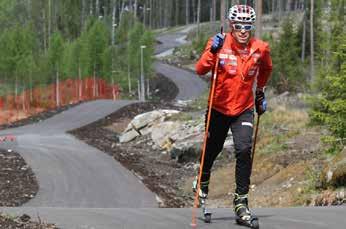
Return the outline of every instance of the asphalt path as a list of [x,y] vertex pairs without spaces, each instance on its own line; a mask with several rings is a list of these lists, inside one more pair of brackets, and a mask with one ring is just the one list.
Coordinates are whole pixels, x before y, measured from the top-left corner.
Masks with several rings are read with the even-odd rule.
[[[184,228],[191,228],[191,209],[157,209],[156,196],[152,193],[131,173],[110,157],[96,149],[83,143],[65,132],[80,127],[97,120],[135,101],[119,101],[99,100],[82,104],[39,123],[17,128],[0,131],[0,135],[15,134],[17,141],[11,147],[20,153],[32,168],[38,179],[40,187],[37,196],[22,207],[14,208],[0,208],[1,211],[11,214],[29,214],[34,218],[38,215],[41,220],[56,223],[59,227],[69,229],[112,229],[116,228],[143,229],[147,228],[154,229],[165,228],[169,229]],[[328,228],[332,229],[345,228],[346,206],[339,207],[317,208],[254,209],[255,214],[260,218],[260,228],[275,229],[294,229],[303,228],[310,229]],[[194,74],[161,63],[156,61],[155,68],[178,84],[179,92],[177,99],[189,99],[194,98],[201,94],[206,87]],[[198,228],[224,229],[229,228],[244,228],[234,224],[232,209],[213,209],[214,214],[212,224],[204,224],[198,216]],[[173,34],[165,34],[159,37],[163,43],[157,48],[157,53],[176,47],[185,35],[186,31]],[[195,89],[194,84],[200,84]]]
[[[184,101],[191,100],[198,98],[207,88],[207,84],[203,81],[199,79],[197,75],[193,73],[171,65],[166,64],[157,60],[154,64],[155,71],[165,76],[171,80],[175,83],[179,90],[178,94],[175,99]],[[156,38],[160,43],[156,46],[155,53],[157,58],[163,57],[170,54],[174,48],[186,43],[188,42],[185,39],[189,31],[195,27],[194,25],[190,25],[181,30],[174,32],[167,32],[160,35]]]
[[[116,208],[110,209],[86,208],[82,209],[70,208],[22,208],[18,209],[12,208],[5,211],[14,214],[23,213],[29,214],[34,217],[38,216],[42,219],[52,222],[59,222],[59,226],[63,228],[76,229],[172,229],[191,229],[191,209],[181,209],[137,208]],[[327,208],[317,207],[309,208],[277,208],[255,209],[255,213],[260,218],[260,229],[345,229],[345,207],[331,207]],[[197,228],[220,229],[243,229],[246,228],[235,224],[234,216],[231,209],[213,209],[213,218],[211,224],[205,224],[200,216],[197,219]]]
[[104,117],[133,102],[127,101],[99,100],[81,104],[69,110],[63,112],[41,122],[17,128],[0,131],[0,136],[10,134],[15,136],[16,140],[12,146],[8,145],[7,146],[20,153],[33,170],[38,180],[39,186],[39,190],[36,197],[24,205],[29,207],[85,207],[89,208],[132,207],[157,207],[156,195],[151,192],[140,182],[138,178],[105,153],[100,152],[99,150],[86,144],[65,132],[80,127]]

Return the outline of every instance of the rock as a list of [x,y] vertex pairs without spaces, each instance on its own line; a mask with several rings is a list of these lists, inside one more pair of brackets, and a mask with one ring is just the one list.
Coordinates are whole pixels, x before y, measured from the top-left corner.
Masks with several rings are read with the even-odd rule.
[[166,117],[169,117],[180,112],[181,111],[173,110],[153,110],[155,111],[148,112],[138,115],[131,121],[127,127],[124,132],[126,132],[132,129],[140,130],[145,127],[148,126],[150,126],[155,123],[164,121]]
[[150,112],[149,112],[138,115],[130,122],[125,130],[121,135],[119,138],[119,142],[124,143],[124,142],[128,142],[136,138],[137,136],[150,134],[152,131],[152,127],[154,124],[163,122],[166,118],[178,113],[180,112],[176,110],[155,110]]
[[152,131],[152,126],[148,126],[150,125],[146,126],[143,128],[139,130],[137,131],[139,131],[141,135],[146,135],[151,133]]
[[179,144],[174,144],[170,152],[170,155],[172,159],[176,159],[178,163],[185,162],[192,160],[196,160],[201,151],[201,142],[182,142]]
[[344,149],[340,154],[336,156],[333,160],[324,166],[324,168],[321,173],[319,184],[320,182],[322,188],[326,188],[331,186],[334,187],[341,187],[346,185],[346,150]]
[[29,222],[31,218],[30,217],[29,215],[25,214],[24,214],[18,218],[21,220],[19,221],[24,222]]
[[144,127],[153,122],[161,118],[162,117],[162,113],[158,111],[153,111],[149,112],[138,115],[133,119],[125,130],[125,132],[126,132],[131,129],[134,129],[139,130]]
[[138,132],[132,129],[133,130],[130,130],[126,132],[121,135],[120,134],[119,141],[121,143],[125,143],[130,141],[134,139],[141,134],[138,133]]
[[341,205],[345,204],[346,200],[344,195],[345,189],[343,189],[339,191],[327,190],[326,190],[321,193],[314,196],[313,197],[310,205],[315,206],[326,206],[337,205]]
[[176,106],[181,107],[185,107],[189,105],[192,101],[193,100],[178,100],[173,104]]
[[151,134],[151,138],[152,140],[155,144],[163,149],[167,148],[171,148],[167,145],[169,141],[171,143],[173,143],[171,138],[169,137],[174,134],[180,129],[181,124],[180,122],[166,121],[168,122],[159,123],[153,126],[151,130],[152,130]]
[[[174,122],[170,121],[161,123],[156,125],[152,127],[152,141],[162,149],[168,151],[172,159],[175,159],[179,162],[185,162],[197,159],[200,154],[203,141],[204,137],[204,120],[205,119],[201,118],[196,120],[191,120],[183,122]],[[233,145],[233,141],[231,137],[231,131],[225,143],[225,149],[230,149]]]

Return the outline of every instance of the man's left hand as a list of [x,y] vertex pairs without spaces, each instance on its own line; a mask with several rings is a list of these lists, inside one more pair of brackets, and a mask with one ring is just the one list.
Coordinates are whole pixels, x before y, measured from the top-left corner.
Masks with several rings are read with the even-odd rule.
[[256,96],[255,101],[256,111],[258,115],[262,115],[266,111],[267,107],[267,101],[266,101],[264,92],[261,90],[256,90]]

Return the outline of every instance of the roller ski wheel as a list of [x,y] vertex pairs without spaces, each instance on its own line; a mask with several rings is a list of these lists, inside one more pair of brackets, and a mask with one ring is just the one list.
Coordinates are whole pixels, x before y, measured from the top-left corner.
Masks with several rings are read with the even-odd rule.
[[[207,223],[211,223],[212,215],[211,211],[209,211],[206,207],[206,202],[208,194],[200,189],[199,188],[198,197],[198,207],[201,208],[202,208],[203,218],[204,216],[204,222]],[[193,192],[197,192],[197,176],[193,182],[193,186],[192,188]]]
[[202,192],[201,194],[200,192],[199,199],[199,205],[202,209],[203,210],[204,222],[207,223],[211,223],[212,215],[211,211],[207,209],[206,204],[207,195]]
[[212,213],[204,213],[204,222],[207,223],[211,223],[212,217]]
[[248,220],[244,220],[241,218],[237,216],[236,219],[236,223],[239,225],[248,227],[254,229],[259,229],[259,222],[257,217],[251,216],[252,217]]

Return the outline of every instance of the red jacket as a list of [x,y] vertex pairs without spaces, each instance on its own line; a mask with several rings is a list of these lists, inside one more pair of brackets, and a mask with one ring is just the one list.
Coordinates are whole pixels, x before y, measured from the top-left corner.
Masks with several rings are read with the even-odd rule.
[[203,54],[196,65],[196,71],[198,75],[203,75],[214,69],[215,64],[218,54],[219,58],[219,63],[213,105],[214,109],[226,115],[232,116],[236,116],[248,109],[253,108],[254,104],[253,86],[256,78],[257,78],[257,88],[262,88],[266,85],[272,70],[272,63],[269,46],[266,42],[253,38],[250,39],[247,49],[249,54],[242,58],[239,52],[240,47],[229,32],[225,38],[223,46],[216,55],[210,52],[213,38],[209,39]]

